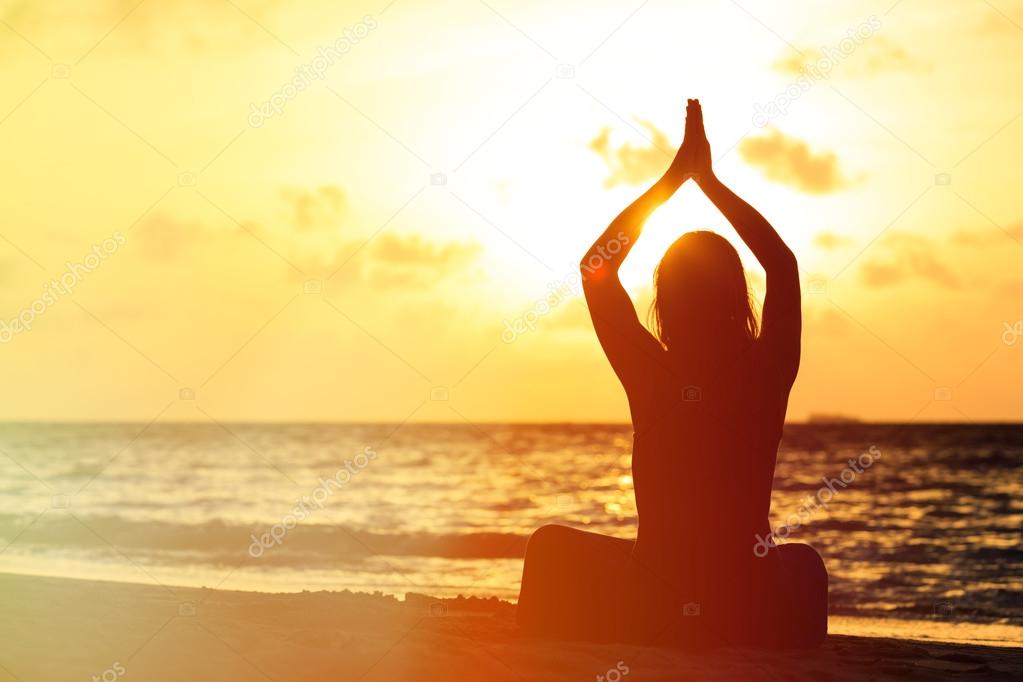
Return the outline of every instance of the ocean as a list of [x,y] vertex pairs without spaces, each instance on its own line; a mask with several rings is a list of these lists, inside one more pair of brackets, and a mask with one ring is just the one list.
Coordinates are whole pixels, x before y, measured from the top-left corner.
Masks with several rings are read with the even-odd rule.
[[[634,536],[636,512],[630,473],[631,431],[628,425],[513,425],[183,424],[0,424],[0,572],[265,591],[342,590],[516,598],[525,539],[541,524],[561,523],[621,537]],[[831,613],[838,615],[1023,626],[1023,425],[787,424],[777,463],[771,521],[779,541],[811,543],[823,555],[831,577]]]

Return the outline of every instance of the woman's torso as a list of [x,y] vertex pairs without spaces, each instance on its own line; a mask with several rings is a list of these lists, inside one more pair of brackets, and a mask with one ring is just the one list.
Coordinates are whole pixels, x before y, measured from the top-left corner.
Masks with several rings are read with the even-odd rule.
[[682,364],[652,372],[648,383],[629,392],[634,424],[633,477],[640,523],[635,556],[650,563],[700,573],[702,567],[719,571],[723,564],[745,564],[752,557],[757,534],[766,537],[774,468],[786,408],[788,387],[779,387],[769,361],[755,343],[744,352],[734,354],[712,371],[689,370]]

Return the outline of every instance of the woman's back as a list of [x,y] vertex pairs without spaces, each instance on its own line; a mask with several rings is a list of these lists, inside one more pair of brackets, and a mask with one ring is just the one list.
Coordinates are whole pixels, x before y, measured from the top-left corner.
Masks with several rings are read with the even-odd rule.
[[718,557],[723,550],[740,558],[751,557],[756,534],[766,535],[774,466],[784,418],[787,390],[779,386],[767,349],[756,342],[718,364],[719,370],[699,374],[673,367],[665,352],[665,366],[652,366],[647,381],[629,389],[634,425],[633,474],[639,518],[637,553],[690,564],[708,555],[702,550],[712,547]]

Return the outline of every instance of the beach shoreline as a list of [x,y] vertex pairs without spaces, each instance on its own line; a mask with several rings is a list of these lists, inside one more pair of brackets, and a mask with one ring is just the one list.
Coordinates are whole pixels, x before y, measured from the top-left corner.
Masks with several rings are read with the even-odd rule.
[[[350,592],[251,592],[125,583],[0,573],[0,592],[6,608],[0,638],[0,680],[120,679],[175,680],[458,680],[462,679],[523,680],[589,679],[616,670],[625,679],[677,679],[680,674],[693,679],[771,679],[782,675],[822,679],[939,679],[951,674],[991,678],[1023,676],[1023,643],[1013,640],[1014,627],[997,636],[990,628],[986,637],[1000,646],[899,637],[899,621],[834,617],[827,643],[811,652],[723,649],[697,654],[652,647],[547,641],[526,637],[514,626],[514,604],[494,598],[440,599],[409,593],[404,600],[385,595]],[[943,631],[939,624],[932,629],[934,637],[954,637],[955,628]]]

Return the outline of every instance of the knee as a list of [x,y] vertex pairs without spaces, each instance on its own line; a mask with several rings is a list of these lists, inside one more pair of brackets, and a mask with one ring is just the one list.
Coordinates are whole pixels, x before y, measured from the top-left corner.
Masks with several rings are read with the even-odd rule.
[[551,556],[556,553],[557,549],[565,546],[567,539],[573,531],[570,527],[554,524],[549,524],[541,527],[532,534],[526,544],[525,555],[527,561],[535,562]]
[[787,543],[778,548],[781,552],[785,574],[792,588],[790,592],[792,599],[788,607],[791,611],[792,627],[790,634],[791,644],[795,646],[818,646],[827,635],[828,603],[828,574],[824,563],[818,552],[808,545],[799,543]]
[[534,532],[527,541],[516,618],[521,626],[535,630],[543,627],[544,615],[549,613],[552,604],[557,602],[556,594],[560,584],[559,558],[565,544],[565,539],[570,531],[567,527],[555,525],[545,525]]
[[828,573],[823,560],[819,554],[812,546],[802,543],[786,543],[778,547],[785,564],[791,570],[807,580],[823,581],[826,585],[828,578]]

